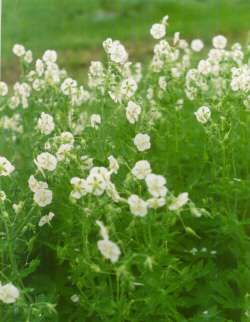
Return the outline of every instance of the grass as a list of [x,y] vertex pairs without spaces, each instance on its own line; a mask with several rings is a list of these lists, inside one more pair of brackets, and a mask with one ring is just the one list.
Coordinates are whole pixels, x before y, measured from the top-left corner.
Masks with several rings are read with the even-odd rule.
[[84,68],[88,65],[90,60],[102,58],[101,42],[106,38],[110,37],[122,40],[130,50],[132,58],[142,60],[151,51],[152,40],[147,32],[153,22],[158,21],[165,13],[170,16],[169,34],[178,29],[186,38],[201,37],[209,44],[212,34],[223,33],[231,38],[240,40],[245,37],[249,29],[250,5],[249,0],[202,0],[115,0],[111,1],[107,0],[13,0],[9,1],[3,0],[3,78],[9,81],[15,81],[17,77],[17,66],[11,54],[11,49],[14,43],[22,43],[28,48],[32,49],[36,55],[40,55],[46,48],[52,48],[59,51],[62,64],[77,78],[84,78]]

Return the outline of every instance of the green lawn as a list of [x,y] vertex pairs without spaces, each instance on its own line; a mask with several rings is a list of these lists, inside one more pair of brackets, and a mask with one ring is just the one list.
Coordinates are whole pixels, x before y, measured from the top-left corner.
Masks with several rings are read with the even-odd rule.
[[3,0],[3,44],[4,78],[10,81],[16,80],[17,68],[11,54],[12,43],[22,43],[28,48],[32,49],[37,56],[49,47],[60,51],[61,62],[78,78],[84,78],[84,69],[88,64],[90,60],[100,58],[102,54],[101,45],[102,41],[109,36],[124,41],[130,50],[132,58],[141,60],[151,51],[152,41],[149,34],[150,25],[167,13],[170,17],[169,34],[179,30],[186,38],[201,37],[208,43],[213,34],[222,33],[235,40],[244,38],[250,28],[249,24],[250,18],[250,0],[244,0],[119,0]]

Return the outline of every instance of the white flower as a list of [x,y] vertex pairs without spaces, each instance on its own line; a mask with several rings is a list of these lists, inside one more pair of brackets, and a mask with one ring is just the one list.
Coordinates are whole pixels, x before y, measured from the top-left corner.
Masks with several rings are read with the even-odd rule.
[[73,294],[70,298],[70,300],[74,303],[80,302],[79,301],[79,296],[77,294]]
[[169,206],[169,210],[174,211],[178,210],[179,209],[185,205],[188,201],[189,200],[188,193],[186,192],[179,194]]
[[211,116],[211,112],[209,108],[210,107],[204,106],[201,107],[194,113],[196,117],[197,121],[203,124],[207,123]]
[[227,43],[227,38],[222,35],[219,35],[215,36],[212,40],[212,41],[214,48],[219,49],[224,49],[226,47]]
[[73,186],[73,191],[71,193],[71,197],[75,199],[79,199],[83,196],[87,194],[87,183],[85,179],[82,179],[77,177],[73,177],[70,182]]
[[139,116],[141,112],[141,107],[137,104],[131,101],[129,101],[127,106],[126,109],[126,116],[129,123],[133,124],[138,121]]
[[0,282],[0,299],[3,303],[8,304],[10,304],[15,303],[18,298],[19,298],[20,294],[19,290],[11,283],[8,283],[2,286]]
[[157,24],[153,24],[150,30],[150,33],[154,39],[160,39],[164,37],[166,33],[166,28],[165,24],[161,23],[155,23]]
[[38,59],[36,62],[36,66],[35,64],[37,74],[39,75],[37,76],[42,76],[44,72],[44,64],[42,60]]
[[35,191],[34,196],[34,200],[40,207],[44,207],[50,204],[51,204],[53,195],[51,190],[47,189],[39,189]]
[[151,173],[151,168],[150,163],[146,160],[141,160],[137,162],[136,163],[132,170],[132,174],[138,179],[140,180],[145,179],[147,175]]
[[138,87],[136,82],[132,77],[125,79],[121,82],[120,91],[122,95],[128,98],[132,97],[135,93]]
[[35,192],[40,189],[46,189],[48,188],[48,184],[46,183],[47,182],[37,181],[33,175],[31,175],[28,181],[28,183],[29,187],[32,192]]
[[118,245],[111,241],[107,239],[103,239],[105,240],[99,240],[97,244],[99,250],[103,256],[104,258],[108,259],[113,263],[117,262],[121,254],[120,247],[119,249]]
[[54,130],[55,126],[54,121],[52,116],[43,112],[42,112],[39,119],[38,120],[37,128],[41,131],[42,134],[49,135]]
[[204,48],[204,44],[202,40],[200,39],[194,39],[191,43],[191,47],[193,51],[198,52],[199,52]]
[[145,134],[140,133],[136,135],[133,141],[138,150],[142,152],[143,151],[150,149],[151,145],[150,140],[150,136],[146,134]]
[[41,227],[45,225],[45,224],[49,224],[51,220],[52,220],[55,215],[53,212],[49,212],[49,214],[41,217],[40,222],[39,220],[38,226]]
[[116,62],[114,63],[122,64],[122,65],[127,61],[128,57],[128,55],[124,46],[118,41],[112,41],[111,39],[111,42],[107,48],[108,52],[110,56],[111,61]]
[[26,51],[24,57],[24,61],[29,64],[32,63],[33,59],[33,55],[31,50],[27,50],[29,51]]
[[6,83],[1,81],[0,82],[0,96],[6,96],[8,92],[8,87]]
[[130,209],[131,213],[136,216],[144,217],[147,213],[147,209],[148,205],[147,202],[146,202],[137,196],[138,195],[133,194],[128,198],[128,202]]
[[105,180],[102,175],[101,175],[97,173],[90,173],[86,180],[87,182],[87,191],[90,193],[94,194],[95,196],[99,196],[103,194],[105,190],[107,185]]
[[92,127],[96,129],[98,128],[101,123],[101,116],[98,114],[92,114],[90,119],[91,127]]
[[212,67],[209,61],[207,60],[201,60],[198,65],[198,70],[201,74],[206,75],[207,75],[211,72],[212,68]]
[[13,52],[16,56],[21,57],[25,55],[25,50],[24,46],[19,44],[15,44],[13,47]]
[[49,50],[45,51],[45,52],[43,56],[43,61],[47,63],[55,63],[57,59],[57,55],[56,51],[52,50]]
[[60,135],[60,139],[62,143],[69,144],[73,145],[74,143],[74,137],[72,133],[67,131],[63,132]]
[[109,163],[109,168],[111,172],[116,174],[117,173],[119,169],[119,165],[117,159],[115,158],[111,155],[108,157]]
[[74,79],[70,78],[66,78],[68,79],[65,79],[61,85],[61,90],[64,95],[69,96],[76,93],[77,87],[77,83]]
[[156,209],[162,207],[166,204],[166,202],[165,198],[152,198],[148,200],[147,199],[148,206],[149,208]]
[[15,167],[4,157],[0,156],[0,176],[7,176],[11,174],[15,169]]
[[56,157],[48,152],[44,152],[38,155],[36,160],[34,160],[35,164],[37,165],[38,169],[42,169],[50,171],[54,171],[56,169],[57,165],[57,161]]
[[159,197],[165,197],[168,191],[165,185],[166,185],[166,180],[163,176],[154,174],[148,174],[145,180],[148,188],[149,193],[154,197],[158,198]]
[[63,161],[69,152],[73,149],[73,145],[69,143],[65,143],[67,144],[61,144],[56,153],[56,158],[57,156],[58,161]]

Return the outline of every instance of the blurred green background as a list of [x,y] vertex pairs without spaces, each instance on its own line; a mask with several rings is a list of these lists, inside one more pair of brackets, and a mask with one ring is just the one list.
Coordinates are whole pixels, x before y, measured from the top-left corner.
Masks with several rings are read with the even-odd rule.
[[102,49],[102,41],[108,37],[122,40],[128,48],[132,59],[143,60],[151,53],[153,42],[149,34],[150,25],[158,20],[167,13],[170,17],[169,35],[176,31],[180,31],[183,37],[190,39],[198,37],[202,37],[209,46],[212,34],[223,33],[234,41],[239,40],[243,41],[247,39],[247,34],[250,29],[250,0],[3,0],[3,28],[2,32],[3,72],[3,79],[13,83],[18,77],[18,63],[11,53],[11,49],[14,43],[21,43],[34,52],[35,56],[40,55],[46,49],[55,49],[59,51],[60,57],[59,61],[75,78],[82,79],[86,78],[86,68],[91,60],[101,59],[103,54]]

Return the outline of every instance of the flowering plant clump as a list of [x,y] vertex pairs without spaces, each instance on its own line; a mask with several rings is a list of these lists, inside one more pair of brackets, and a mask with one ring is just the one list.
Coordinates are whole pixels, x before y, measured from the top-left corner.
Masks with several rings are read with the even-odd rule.
[[1,321],[53,322],[114,321],[188,321],[199,322],[203,321],[224,322],[249,321],[250,315],[249,233],[250,193],[250,45],[230,44],[225,36],[219,35],[212,39],[211,48],[207,51],[202,40],[195,39],[189,43],[178,32],[168,36],[168,16],[150,28],[150,34],[156,41],[151,62],[143,67],[140,63],[132,63],[124,46],[117,40],[107,39],[102,43],[107,57],[105,62],[93,61],[90,65],[87,84],[82,86],[57,65],[57,52],[48,49],[41,58],[34,61],[31,51],[16,43],[12,51],[20,60],[23,72],[19,81],[10,89],[4,82],[0,82],[0,124],[2,147],[0,159],[1,252],[0,297]]

